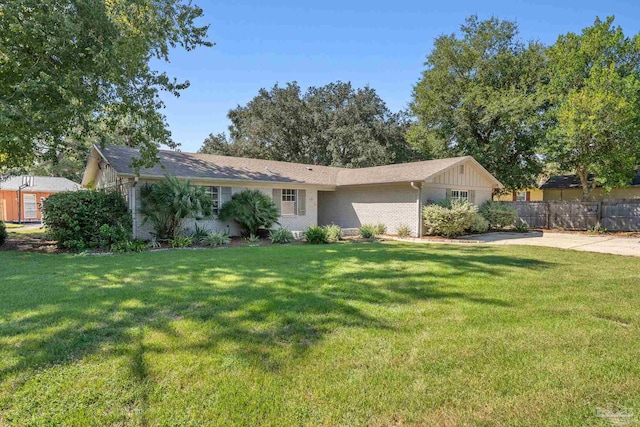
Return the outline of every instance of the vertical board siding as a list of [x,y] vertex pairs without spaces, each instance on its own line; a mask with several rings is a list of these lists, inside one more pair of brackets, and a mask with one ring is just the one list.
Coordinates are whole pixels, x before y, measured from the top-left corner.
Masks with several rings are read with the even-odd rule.
[[460,174],[459,165],[449,169],[434,178],[432,182],[436,184],[457,186],[462,187],[487,187],[492,188],[492,184],[483,176],[484,174],[473,164],[469,162],[464,163],[464,173]]

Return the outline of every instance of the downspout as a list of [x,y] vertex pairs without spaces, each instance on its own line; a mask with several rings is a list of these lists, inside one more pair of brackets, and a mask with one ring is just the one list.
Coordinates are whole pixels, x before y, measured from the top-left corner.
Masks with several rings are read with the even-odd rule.
[[413,189],[417,190],[418,193],[417,198],[417,221],[418,221],[416,229],[417,231],[417,237],[421,237],[423,233],[422,234],[422,230],[421,205],[421,195],[422,183],[418,184],[416,182],[412,181],[410,184]]
[[131,200],[130,200],[132,220],[132,235],[134,239],[138,239],[137,212],[136,187],[138,182],[138,178],[139,177],[135,176],[130,190],[131,192]]

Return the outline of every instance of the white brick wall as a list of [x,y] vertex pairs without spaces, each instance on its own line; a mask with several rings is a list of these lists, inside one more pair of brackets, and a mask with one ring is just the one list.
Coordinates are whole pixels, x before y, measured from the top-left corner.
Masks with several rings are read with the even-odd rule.
[[319,191],[318,224],[323,225],[334,223],[344,228],[357,228],[364,224],[373,224],[382,223],[386,225],[388,233],[394,234],[399,226],[407,225],[411,230],[413,235],[417,235],[418,217],[418,191],[412,188],[407,182],[403,184],[374,186],[342,187],[333,192],[329,191]]
[[[279,218],[280,224],[293,232],[297,236],[308,227],[312,225],[317,225],[317,215],[318,199],[316,190],[306,189],[306,215],[302,216],[288,216]],[[152,239],[153,225],[148,221],[143,225],[143,217],[139,212],[141,205],[140,189],[146,184],[144,182],[140,182],[129,191],[135,191],[135,212],[133,213],[134,225],[134,237],[144,239]],[[184,230],[194,230],[196,222],[199,227],[205,228],[209,230],[228,231],[232,237],[240,235],[240,227],[233,221],[222,221],[211,218],[204,219],[196,221],[192,218],[185,221]],[[257,188],[262,192],[269,197],[272,197],[273,188]],[[232,187],[232,194],[238,193],[251,187]],[[130,193],[129,198],[133,197]]]

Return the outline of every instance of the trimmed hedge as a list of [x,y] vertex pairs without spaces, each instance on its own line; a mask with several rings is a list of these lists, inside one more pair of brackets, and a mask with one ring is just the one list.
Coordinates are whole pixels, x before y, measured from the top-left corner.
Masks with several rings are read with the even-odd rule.
[[8,236],[8,233],[7,233],[5,224],[1,221],[0,222],[0,246],[2,246],[5,242]]
[[426,205],[423,209],[423,218],[426,234],[439,235],[447,237],[456,237],[462,235],[475,224],[477,212],[477,208],[467,202],[446,200],[437,204]]
[[53,194],[44,201],[43,222],[52,238],[58,241],[58,247],[73,250],[81,250],[85,248],[104,246],[108,247],[112,244],[131,239],[132,225],[131,217],[125,198],[117,191],[77,191]]

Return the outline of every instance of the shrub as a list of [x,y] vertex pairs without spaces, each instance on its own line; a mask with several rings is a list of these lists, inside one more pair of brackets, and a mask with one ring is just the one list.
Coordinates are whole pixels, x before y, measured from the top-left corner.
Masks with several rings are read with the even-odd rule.
[[120,253],[133,252],[141,252],[149,247],[147,243],[141,240],[132,240],[134,241],[127,240],[123,240],[125,241],[120,241],[111,245],[111,251]]
[[192,217],[196,218],[213,215],[213,201],[206,193],[204,187],[194,186],[188,181],[181,182],[175,177],[167,177],[155,184],[146,184],[141,190],[141,212],[144,216],[142,224],[150,220],[155,231],[155,236],[159,239],[170,239],[175,240],[179,235],[186,218]]
[[401,225],[397,227],[396,232],[398,236],[399,237],[403,238],[405,237],[409,237],[411,233],[411,230],[409,226],[405,225]]
[[520,217],[516,222],[514,226],[514,228],[516,232],[525,233],[529,231],[529,227],[527,223],[523,220]]
[[204,245],[211,246],[218,246],[230,244],[231,240],[227,232],[214,231],[210,231],[201,240]]
[[447,237],[456,237],[461,235],[473,225],[477,211],[476,207],[464,201],[448,201],[424,206],[423,211],[423,217],[425,229],[427,234],[436,235],[441,235]]
[[487,232],[489,228],[489,224],[487,220],[481,215],[478,213],[476,213],[474,218],[474,222],[472,224],[469,229],[472,233],[477,234],[485,233]]
[[373,225],[373,231],[375,235],[382,235],[386,233],[386,225],[382,223],[378,223]]
[[479,210],[479,212],[488,222],[491,229],[501,229],[513,225],[517,217],[517,210],[514,208],[504,203],[489,200],[482,205]]
[[205,228],[206,227],[200,227],[196,222],[194,230],[188,235],[193,239],[193,240],[198,242],[202,242],[210,232],[210,231]]
[[328,241],[332,241],[334,242],[342,240],[343,236],[342,229],[340,226],[333,224],[324,227],[327,232],[327,237]]
[[247,237],[247,241],[250,243],[258,243],[262,240],[261,239],[258,235],[252,233]]
[[44,201],[43,221],[53,239],[58,240],[58,247],[73,250],[81,250],[87,247],[109,245],[121,240],[130,240],[132,227],[131,217],[125,198],[117,191],[76,191],[74,192],[64,192],[53,194]]
[[375,237],[374,226],[370,224],[363,224],[363,225],[359,227],[359,236],[362,238],[368,239],[373,238]]
[[2,246],[5,242],[8,236],[8,235],[5,224],[1,221],[0,222],[0,246]]
[[189,247],[193,245],[193,241],[192,237],[180,235],[173,239],[170,239],[169,242],[172,248],[180,248]]
[[278,229],[270,230],[269,235],[272,244],[285,244],[290,243],[293,239],[293,234],[286,228],[280,228]]
[[327,229],[319,226],[309,226],[304,232],[304,236],[307,242],[313,244],[323,244],[328,243],[328,234]]
[[258,230],[262,227],[269,229],[276,223],[279,215],[276,207],[271,198],[258,190],[245,190],[241,192],[234,194],[229,202],[225,203],[220,209],[219,218],[223,220],[232,220],[236,222],[240,225],[243,235],[258,234]]

